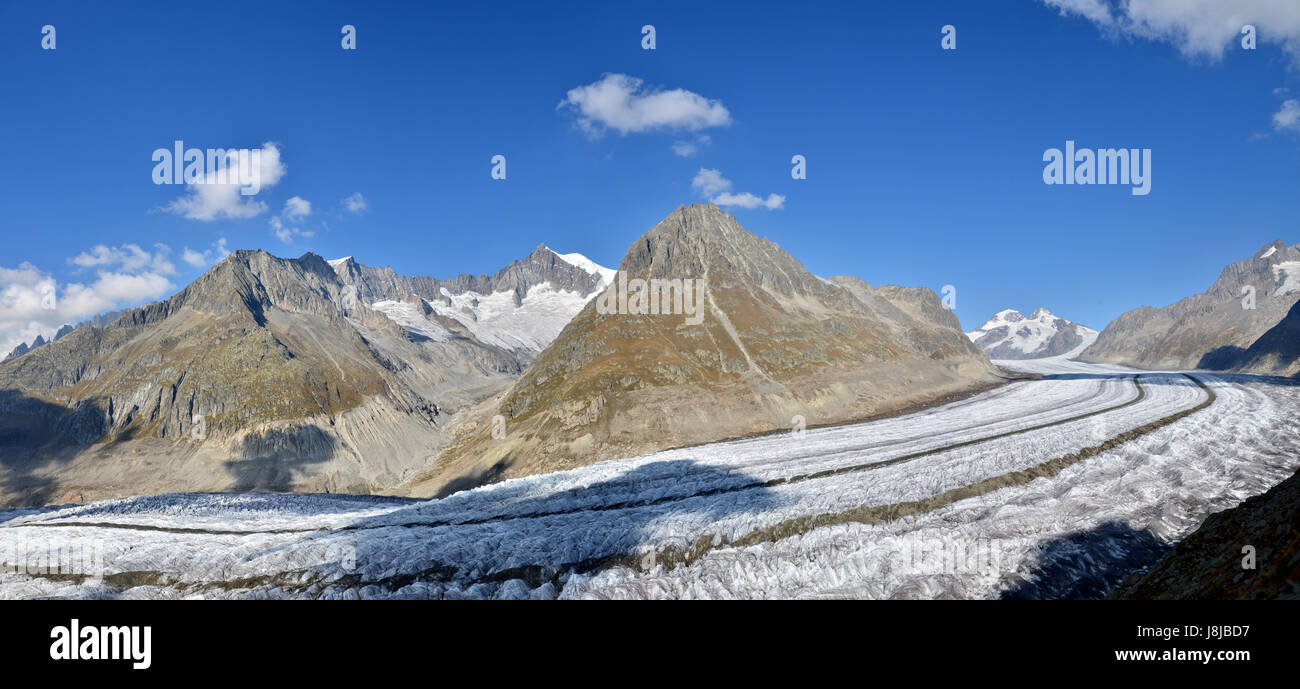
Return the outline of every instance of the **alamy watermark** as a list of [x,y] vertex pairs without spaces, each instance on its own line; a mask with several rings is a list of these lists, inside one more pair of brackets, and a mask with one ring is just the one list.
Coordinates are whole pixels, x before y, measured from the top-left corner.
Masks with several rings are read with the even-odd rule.
[[1074,140],[1067,140],[1064,151],[1056,148],[1045,149],[1042,160],[1046,163],[1042,175],[1044,183],[1050,185],[1064,184],[1069,185],[1117,184],[1132,185],[1131,194],[1145,196],[1151,191],[1152,153],[1150,148],[1139,149],[1135,148],[1101,149],[1076,148]]
[[53,575],[78,576],[93,580],[103,579],[105,571],[103,542],[99,540],[60,541],[45,539],[28,539],[20,537],[5,539],[0,545],[0,573],[22,574],[33,577],[43,577]]
[[130,661],[133,669],[148,669],[151,665],[151,626],[109,626],[81,625],[79,619],[73,617],[68,624],[52,627],[49,636],[52,640],[48,656],[53,660],[86,660],[90,661],[113,660]]
[[260,192],[262,149],[211,149],[185,148],[183,141],[177,140],[171,149],[159,148],[153,152],[152,159],[155,163],[152,175],[155,184],[206,184],[239,185],[241,195],[250,196]]
[[668,315],[679,314],[685,316],[686,325],[699,325],[704,319],[703,303],[705,287],[705,279],[667,279],[655,278],[647,279],[635,278],[631,280],[620,270],[617,280],[597,298],[597,313],[604,315]]

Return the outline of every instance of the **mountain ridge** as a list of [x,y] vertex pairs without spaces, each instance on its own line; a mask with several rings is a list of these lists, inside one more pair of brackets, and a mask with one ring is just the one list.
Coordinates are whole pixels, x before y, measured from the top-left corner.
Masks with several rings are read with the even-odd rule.
[[1142,306],[1123,313],[1106,326],[1093,344],[1080,355],[1080,360],[1091,363],[1119,364],[1158,370],[1191,369],[1198,368],[1274,374],[1295,373],[1295,360],[1270,359],[1258,349],[1247,357],[1246,352],[1267,332],[1280,324],[1300,298],[1300,244],[1288,247],[1280,238],[1265,245],[1250,257],[1226,265],[1218,277],[1206,290],[1163,307]]
[[[175,490],[306,490],[363,493],[381,491],[407,478],[446,445],[457,410],[504,389],[522,371],[531,355],[483,341],[458,321],[428,308],[414,312],[425,326],[412,328],[356,297],[402,283],[345,282],[337,266],[310,252],[298,258],[280,258],[262,250],[237,250],[166,300],[128,309],[107,325],[78,327],[57,340],[0,363],[0,466],[0,502],[17,504]],[[499,271],[492,286],[545,288],[546,272],[572,286],[599,283],[598,277],[558,260],[548,248]],[[416,302],[422,298],[395,289],[387,294]],[[445,333],[445,337],[429,338],[419,331]],[[359,273],[369,272],[354,260],[349,264]],[[562,308],[547,316],[567,319]],[[509,326],[510,312],[497,315]]]
[[[600,313],[599,304],[609,291],[585,306],[507,391],[476,406],[458,429],[455,443],[434,467],[409,485],[411,495],[431,494],[485,480],[557,470],[616,457],[788,428],[800,418],[809,425],[846,422],[994,382],[989,360],[961,332],[956,318],[929,289],[875,288],[856,278],[837,278],[838,282],[819,279],[773,242],[749,233],[731,216],[710,203],[681,206],[634,241],[618,266],[619,283],[701,283],[702,323],[678,313]],[[504,437],[492,437],[492,425],[505,426]]]

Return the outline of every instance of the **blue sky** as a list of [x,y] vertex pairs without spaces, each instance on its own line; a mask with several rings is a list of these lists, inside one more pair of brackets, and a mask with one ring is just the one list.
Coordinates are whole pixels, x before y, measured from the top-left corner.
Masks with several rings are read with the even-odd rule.
[[[1257,51],[1242,50],[1222,11],[1194,14],[1124,11],[1096,0],[1007,0],[996,2],[812,3],[246,3],[197,4],[52,2],[0,4],[0,117],[6,165],[0,166],[0,208],[6,249],[0,256],[0,348],[87,311],[165,297],[194,278],[225,248],[258,248],[293,257],[308,251],[439,277],[496,270],[541,243],[615,267],[633,240],[681,204],[707,199],[691,181],[705,168],[730,181],[730,193],[783,197],[779,208],[728,207],[749,230],[776,241],[818,275],[853,274],[870,282],[957,288],[957,314],[968,330],[1003,308],[1049,310],[1098,328],[1138,304],[1163,305],[1206,288],[1227,262],[1247,257],[1274,238],[1297,242],[1300,123],[1286,114],[1300,91],[1295,62],[1300,10],[1294,1],[1242,0],[1261,36]],[[232,217],[185,218],[186,188],[152,183],[152,152],[178,140],[200,148],[254,148],[273,142],[284,172]],[[1087,148],[1150,148],[1153,164],[1151,194],[1134,196],[1126,186],[1049,186],[1043,183],[1043,152],[1068,140]],[[584,99],[558,108],[572,90],[599,83],[607,74],[627,76],[631,99],[683,90],[660,111],[583,110]],[[29,295],[51,284],[61,300],[58,314],[32,312]],[[357,50],[342,50],[340,26],[357,27]],[[942,51],[940,28],[957,27],[957,50]],[[507,179],[492,180],[490,159],[507,156]],[[807,158],[807,180],[790,178],[795,153]],[[656,27],[656,50],[642,50],[641,26]],[[56,27],[56,49],[41,50],[43,25]],[[343,200],[358,194],[366,207],[350,212]],[[678,142],[695,145],[690,157],[673,151]],[[583,130],[584,116],[603,136]]]

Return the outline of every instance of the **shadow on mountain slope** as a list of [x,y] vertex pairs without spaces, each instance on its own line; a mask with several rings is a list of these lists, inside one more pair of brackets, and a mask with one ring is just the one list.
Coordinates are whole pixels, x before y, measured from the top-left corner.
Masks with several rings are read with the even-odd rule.
[[1138,531],[1121,522],[1109,520],[1092,530],[1056,538],[1043,545],[1039,557],[1039,565],[1026,581],[1001,593],[1002,600],[1073,599],[1100,599],[1133,572],[1156,563],[1171,548],[1146,531]]
[[1133,575],[1109,594],[1114,599],[1180,599],[1203,600],[1300,599],[1300,471],[1261,495],[1252,497],[1235,507],[1210,515],[1198,529],[1180,542],[1149,570]]
[[1228,345],[1216,348],[1203,355],[1197,365],[1198,369],[1221,371],[1228,370],[1240,365],[1247,350],[1240,347]]
[[441,499],[463,491],[492,484],[501,481],[511,461],[507,458],[497,462],[488,468],[479,470],[471,470],[460,476],[450,481],[433,496],[434,499]]
[[332,459],[338,450],[337,441],[316,426],[302,426],[290,429],[270,429],[247,435],[240,442],[238,450],[239,459],[224,462],[224,467],[236,480],[230,491],[235,492],[268,491],[275,492],[287,492],[292,490],[298,478],[314,465],[325,463]]
[[59,482],[51,476],[38,475],[37,471],[55,463],[65,463],[73,457],[71,452],[41,451],[61,439],[60,425],[69,416],[66,408],[28,396],[17,390],[0,390],[0,505],[19,506],[30,506],[46,504],[58,495]]
[[1221,347],[1206,354],[1199,363],[1202,368],[1213,368],[1253,370],[1269,373],[1295,375],[1298,371],[1297,366],[1300,361],[1300,302],[1297,302],[1281,320],[1252,343],[1249,348]]

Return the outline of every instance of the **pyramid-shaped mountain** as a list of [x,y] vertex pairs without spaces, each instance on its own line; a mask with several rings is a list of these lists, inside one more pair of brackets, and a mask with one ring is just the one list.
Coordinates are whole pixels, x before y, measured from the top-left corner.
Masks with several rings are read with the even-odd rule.
[[891,287],[874,288],[856,277],[818,278],[775,244],[746,231],[735,218],[711,204],[682,206],[631,244],[611,287],[585,306],[508,391],[477,406],[458,429],[455,444],[436,465],[410,485],[412,494],[429,494],[500,477],[545,472],[611,458],[765,432],[863,419],[981,388],[995,380],[988,359],[961,331],[958,321],[930,289]]

